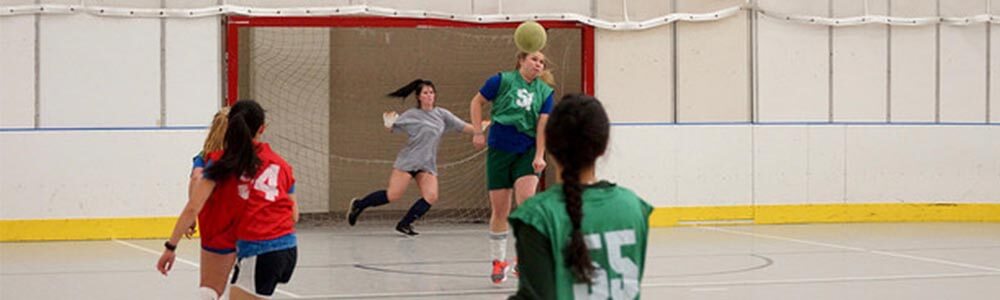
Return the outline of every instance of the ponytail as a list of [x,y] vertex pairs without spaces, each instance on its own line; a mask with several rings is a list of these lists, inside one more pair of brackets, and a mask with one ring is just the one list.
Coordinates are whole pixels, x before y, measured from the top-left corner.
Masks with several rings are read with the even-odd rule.
[[252,100],[240,100],[230,110],[224,141],[224,151],[222,157],[217,161],[211,164],[205,171],[207,178],[215,180],[221,180],[231,176],[244,176],[251,177],[255,175],[257,170],[261,165],[261,161],[257,155],[253,140],[256,134],[264,123],[264,112],[258,103]]
[[581,230],[581,225],[583,216],[582,205],[582,199],[583,187],[579,178],[580,170],[577,165],[570,164],[562,165],[561,175],[563,182],[562,187],[566,204],[566,211],[571,220],[572,228],[571,239],[565,250],[566,264],[570,266],[573,275],[577,282],[591,282],[595,269],[591,261],[588,249],[583,237]]
[[565,199],[566,212],[572,224],[572,232],[570,242],[563,251],[566,258],[565,262],[570,268],[574,277],[577,282],[590,282],[594,275],[595,270],[581,228],[584,216],[583,205],[583,184],[580,179],[581,171],[593,167],[597,158],[604,153],[607,146],[610,129],[609,120],[605,111],[597,99],[589,95],[572,94],[564,96],[553,109],[545,128],[546,146],[561,168],[562,188]]
[[547,69],[546,69],[539,75],[539,79],[540,79],[549,86],[554,89],[556,88],[556,82],[555,77],[551,70]]
[[387,94],[388,97],[405,98],[412,94],[416,92],[420,86],[424,81],[421,79],[417,79],[391,93]]
[[214,115],[211,127],[203,145],[202,155],[206,155],[209,153],[223,149],[224,138],[227,126],[228,126],[228,114],[231,107],[223,107]]

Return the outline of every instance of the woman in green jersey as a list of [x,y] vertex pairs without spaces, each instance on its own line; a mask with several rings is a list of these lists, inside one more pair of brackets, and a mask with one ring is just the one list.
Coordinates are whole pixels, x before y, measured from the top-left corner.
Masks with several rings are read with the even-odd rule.
[[546,144],[557,165],[562,182],[529,199],[512,213],[509,220],[517,240],[516,248],[520,271],[519,288],[510,299],[637,299],[644,267],[648,230],[648,217],[652,210],[651,206],[627,189],[597,178],[595,174],[595,160],[606,152],[610,128],[608,116],[597,98],[585,95],[566,95],[553,110],[545,128]]
[[545,56],[542,52],[525,53],[518,53],[516,69],[496,74],[488,79],[473,98],[470,105],[470,116],[472,126],[478,126],[482,120],[482,107],[488,102],[493,103],[490,113],[492,121],[488,139],[476,127],[473,143],[479,149],[488,143],[487,166],[487,183],[492,213],[490,221],[490,248],[492,263],[491,281],[497,285],[506,280],[508,267],[506,256],[508,230],[507,219],[510,211],[512,193],[518,204],[534,195],[539,181],[539,173],[547,166],[544,159],[545,147],[544,125],[553,106],[553,90],[551,86],[551,76],[545,68]]

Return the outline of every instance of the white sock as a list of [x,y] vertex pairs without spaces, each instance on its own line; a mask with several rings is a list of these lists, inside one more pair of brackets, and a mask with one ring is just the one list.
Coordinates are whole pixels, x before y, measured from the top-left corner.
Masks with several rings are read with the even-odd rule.
[[497,233],[490,231],[490,243],[491,259],[494,260],[504,261],[506,257],[507,243],[507,237],[510,231],[505,231]]
[[219,296],[215,290],[211,288],[207,287],[200,287],[199,289],[199,293],[200,299],[205,300],[219,300],[218,296]]

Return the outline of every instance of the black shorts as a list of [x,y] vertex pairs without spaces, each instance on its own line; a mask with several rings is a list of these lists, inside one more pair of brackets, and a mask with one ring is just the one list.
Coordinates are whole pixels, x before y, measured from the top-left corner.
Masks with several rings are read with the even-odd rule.
[[406,171],[407,173],[411,175],[411,177],[415,179],[419,173],[430,173],[424,170],[412,170],[410,171]]
[[259,297],[270,297],[276,289],[277,284],[289,282],[295,268],[297,260],[297,247],[286,249],[266,253],[255,256],[240,258],[236,264],[231,283],[236,286]]

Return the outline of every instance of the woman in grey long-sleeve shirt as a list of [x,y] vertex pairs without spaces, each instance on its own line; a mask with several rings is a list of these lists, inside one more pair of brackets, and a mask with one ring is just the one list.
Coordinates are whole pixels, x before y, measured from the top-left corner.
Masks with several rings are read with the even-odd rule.
[[436,96],[436,89],[431,81],[417,79],[387,96],[405,98],[414,93],[417,99],[417,107],[409,109],[399,116],[396,112],[386,112],[383,117],[385,127],[394,132],[404,132],[409,136],[405,146],[398,154],[391,173],[387,189],[373,192],[362,198],[354,198],[350,203],[347,216],[350,225],[354,227],[359,216],[366,208],[380,206],[400,199],[406,189],[411,178],[415,179],[421,192],[422,197],[415,202],[403,218],[396,224],[395,231],[408,236],[417,235],[411,224],[425,214],[438,199],[438,184],[436,164],[437,152],[441,137],[445,132],[461,132],[473,134],[473,126],[460,119],[446,109],[435,106]]

